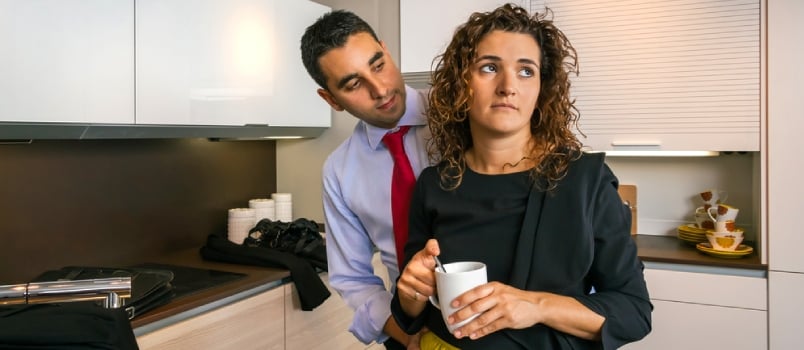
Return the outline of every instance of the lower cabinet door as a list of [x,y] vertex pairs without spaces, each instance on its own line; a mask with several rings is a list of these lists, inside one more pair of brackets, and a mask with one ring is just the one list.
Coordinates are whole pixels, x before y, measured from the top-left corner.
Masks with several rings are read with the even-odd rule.
[[286,343],[287,349],[330,350],[342,350],[363,349],[369,347],[357,339],[348,329],[353,317],[353,313],[340,296],[327,283],[328,275],[321,274],[322,280],[326,283],[332,294],[325,302],[311,311],[302,311],[295,284],[291,283],[285,285],[287,294],[286,299]]
[[767,349],[767,311],[669,301],[657,300],[652,300],[654,307],[652,318],[652,331],[647,337],[638,342],[627,345],[621,348],[631,350],[638,349],[654,350],[671,349],[699,349],[760,350]]
[[182,349],[226,350],[233,349],[243,350],[254,349],[281,350],[285,349],[284,336],[284,300],[285,294],[284,287],[281,286],[234,303],[137,337],[140,350],[157,349],[161,350]]

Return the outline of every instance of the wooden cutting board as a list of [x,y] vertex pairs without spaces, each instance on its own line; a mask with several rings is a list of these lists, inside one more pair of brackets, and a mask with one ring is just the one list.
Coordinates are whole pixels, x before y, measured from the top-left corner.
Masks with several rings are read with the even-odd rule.
[[637,233],[637,189],[635,185],[620,184],[618,190],[619,194],[621,198],[630,208],[632,217],[631,234],[634,235]]

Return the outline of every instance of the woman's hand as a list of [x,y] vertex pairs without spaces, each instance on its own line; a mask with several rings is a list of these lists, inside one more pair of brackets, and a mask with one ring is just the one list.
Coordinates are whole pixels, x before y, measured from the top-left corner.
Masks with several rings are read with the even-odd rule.
[[540,322],[542,316],[533,292],[528,292],[497,282],[491,282],[471,289],[452,301],[452,306],[456,308],[466,305],[463,309],[457,311],[450,316],[448,322],[452,324],[460,322],[479,312],[478,317],[454,332],[456,338],[467,336],[472,339],[476,339],[504,328],[520,329],[532,326]]
[[527,328],[537,324],[543,324],[549,327],[584,339],[595,340],[600,339],[600,332],[605,318],[585,306],[572,297],[544,292],[525,291],[497,282],[491,282],[471,289],[452,301],[452,306],[456,308],[466,305],[464,308],[452,314],[447,321],[451,324],[457,323],[477,313],[479,316],[454,332],[456,338],[467,337],[476,339],[505,328],[516,329]]
[[435,264],[433,257],[440,254],[438,243],[435,239],[429,239],[426,244],[425,247],[414,255],[405,267],[397,283],[397,288],[401,305],[406,314],[412,317],[418,316],[424,310],[429,297],[435,294],[435,276],[434,272]]

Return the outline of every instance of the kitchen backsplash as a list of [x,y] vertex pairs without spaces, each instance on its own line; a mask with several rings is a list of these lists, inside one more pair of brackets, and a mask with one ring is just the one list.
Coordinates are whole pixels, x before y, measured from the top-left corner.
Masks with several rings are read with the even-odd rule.
[[0,284],[25,282],[42,271],[67,265],[126,264],[145,262],[148,258],[171,251],[201,246],[208,234],[226,231],[227,209],[247,205],[249,199],[268,196],[276,190],[276,146],[274,141],[238,141],[216,142],[205,139],[153,139],[137,140],[35,141],[31,144],[0,144],[0,257]]

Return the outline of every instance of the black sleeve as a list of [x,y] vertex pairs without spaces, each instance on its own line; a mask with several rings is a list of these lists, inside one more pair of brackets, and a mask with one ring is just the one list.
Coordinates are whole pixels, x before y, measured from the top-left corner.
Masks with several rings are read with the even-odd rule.
[[605,163],[600,172],[600,182],[593,199],[594,205],[594,259],[590,274],[595,293],[578,297],[579,302],[606,318],[601,335],[604,349],[615,349],[626,343],[641,339],[651,331],[651,312],[653,307],[650,301],[643,273],[644,267],[637,254],[636,244],[630,234],[630,210],[624,206],[617,192],[618,181]]

